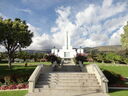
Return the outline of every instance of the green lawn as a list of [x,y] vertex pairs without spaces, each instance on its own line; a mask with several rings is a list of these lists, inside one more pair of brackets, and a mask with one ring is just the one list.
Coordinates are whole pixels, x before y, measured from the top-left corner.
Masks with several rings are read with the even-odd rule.
[[111,90],[109,94],[111,95],[109,96],[128,96],[128,90]]
[[[0,64],[0,76],[2,76],[14,73],[19,74],[23,74],[27,73],[31,74],[38,64],[43,64],[48,65],[52,64],[49,62],[31,62],[33,63],[28,63],[28,67],[24,67],[24,63],[13,63],[12,65],[12,69],[14,70],[9,70],[7,64]],[[102,69],[112,71],[116,73],[120,74],[126,77],[128,77],[128,66],[118,66],[111,64],[106,65],[106,64],[97,63],[98,66]],[[23,90],[21,91],[8,91],[0,92],[0,96],[25,96],[23,95],[27,94],[28,91],[27,90]],[[128,92],[128,90],[118,90],[114,91],[110,91],[110,96],[127,96]],[[85,64],[89,64],[91,63],[85,62]]]
[[26,67],[25,68],[24,63],[12,63],[12,69],[11,71],[8,67],[8,64],[4,63],[1,64],[0,62],[0,77],[3,76],[11,74],[31,74],[34,70],[38,64],[42,64],[49,65],[52,63],[48,62],[32,62],[27,64],[29,65]]
[[125,77],[128,77],[128,66],[110,66],[112,65],[108,66],[100,65],[100,68],[106,70],[114,72],[118,74],[120,74]]
[[27,95],[28,91],[27,90],[23,90],[21,91],[4,91],[0,92],[0,96],[25,96],[26,93]]
[[[27,90],[23,90],[21,91],[4,91],[0,92],[0,96],[25,96],[26,93],[27,95],[28,91]],[[112,90],[111,90],[109,94],[111,95],[109,96],[127,96],[128,92],[128,90],[114,90],[116,91]]]
[[112,64],[108,63],[110,64],[104,63],[96,63],[84,62],[84,64],[97,64],[101,69],[111,71],[115,73],[119,74],[125,77],[128,77],[128,66],[119,66]]

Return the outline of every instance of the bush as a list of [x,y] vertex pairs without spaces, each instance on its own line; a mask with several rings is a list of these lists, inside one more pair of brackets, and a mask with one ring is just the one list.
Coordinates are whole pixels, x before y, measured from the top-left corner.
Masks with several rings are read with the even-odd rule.
[[5,76],[4,78],[6,85],[8,85],[14,83],[15,83],[12,75],[7,75],[9,76]]
[[86,58],[85,54],[77,54],[76,58],[75,58],[77,65],[80,60],[83,64],[84,60],[85,62],[87,58]]
[[61,58],[58,57],[53,54],[49,54],[51,55],[48,55],[47,54],[46,59],[52,63],[56,61],[57,61],[58,65],[61,61]]
[[23,83],[28,81],[29,77],[30,76],[26,74],[24,75],[15,75],[15,77],[14,77],[16,81],[16,83]]
[[128,58],[125,58],[124,61],[127,65],[128,63]]
[[7,85],[19,83],[24,83],[28,81],[30,75],[28,74],[21,75],[13,74],[14,75],[11,74],[7,76],[5,76],[0,78],[0,85],[6,84]]

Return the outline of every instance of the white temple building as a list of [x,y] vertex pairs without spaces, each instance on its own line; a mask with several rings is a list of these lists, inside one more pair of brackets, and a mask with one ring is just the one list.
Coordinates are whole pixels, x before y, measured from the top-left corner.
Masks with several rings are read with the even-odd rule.
[[65,32],[64,41],[65,39],[64,47],[63,45],[62,49],[59,49],[59,50],[55,48],[54,47],[51,51],[52,54],[54,54],[59,57],[64,58],[72,58],[76,57],[76,55],[80,53],[84,53],[84,51],[81,47],[78,49],[74,49],[72,48],[70,40],[71,40],[70,37],[70,33],[69,32]]

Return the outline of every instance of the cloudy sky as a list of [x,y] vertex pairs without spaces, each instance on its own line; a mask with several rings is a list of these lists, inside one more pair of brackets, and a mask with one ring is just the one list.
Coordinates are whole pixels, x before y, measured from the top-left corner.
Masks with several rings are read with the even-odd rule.
[[[40,50],[43,49],[51,48],[55,46],[59,48],[63,46],[64,42],[64,32],[70,32],[71,36],[71,42],[73,47],[90,47],[106,45],[119,45],[120,43],[120,35],[123,31],[122,27],[126,24],[126,21],[128,21],[128,0],[0,0],[0,16],[2,16],[5,18],[9,18],[13,19],[17,17],[23,19],[21,20],[26,20],[30,30],[34,32],[33,43],[27,48],[30,49]],[[2,46],[0,50],[4,50]]]

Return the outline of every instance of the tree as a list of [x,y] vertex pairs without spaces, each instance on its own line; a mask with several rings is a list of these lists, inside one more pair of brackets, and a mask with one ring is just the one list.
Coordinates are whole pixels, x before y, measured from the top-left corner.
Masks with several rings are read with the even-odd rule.
[[121,35],[121,40],[123,47],[127,49],[128,51],[128,23],[127,21],[127,25],[125,25],[123,29],[124,29],[124,33],[122,34]]
[[103,64],[106,59],[105,56],[106,58],[106,54],[101,52],[102,53],[98,53],[96,58],[98,62],[99,61],[102,61]]
[[106,60],[113,62],[115,65],[115,61],[120,61],[121,60],[121,56],[120,56],[115,53],[107,53],[106,56]]
[[1,59],[5,59],[6,58],[6,54],[4,52],[0,52],[0,62],[3,60]]
[[42,53],[33,53],[32,55],[32,59],[33,58],[35,62],[39,61],[39,59],[43,58],[44,54]]
[[10,65],[8,65],[11,70],[11,65],[12,59],[15,53],[15,52],[19,47],[24,48],[25,48],[31,44],[32,42],[33,33],[29,30],[28,31],[28,27],[25,21],[23,21],[17,18],[15,20],[7,19],[2,19],[1,17],[0,22],[0,44],[4,46],[6,48],[8,56],[8,64]]
[[25,51],[21,51],[17,53],[17,57],[20,59],[23,59],[25,64],[25,67],[27,67],[28,63],[27,64],[27,59],[30,59],[31,54]]
[[17,57],[20,59],[23,59],[25,63],[27,61],[25,60],[30,58],[30,54],[29,53],[25,51],[22,51],[17,53]]

